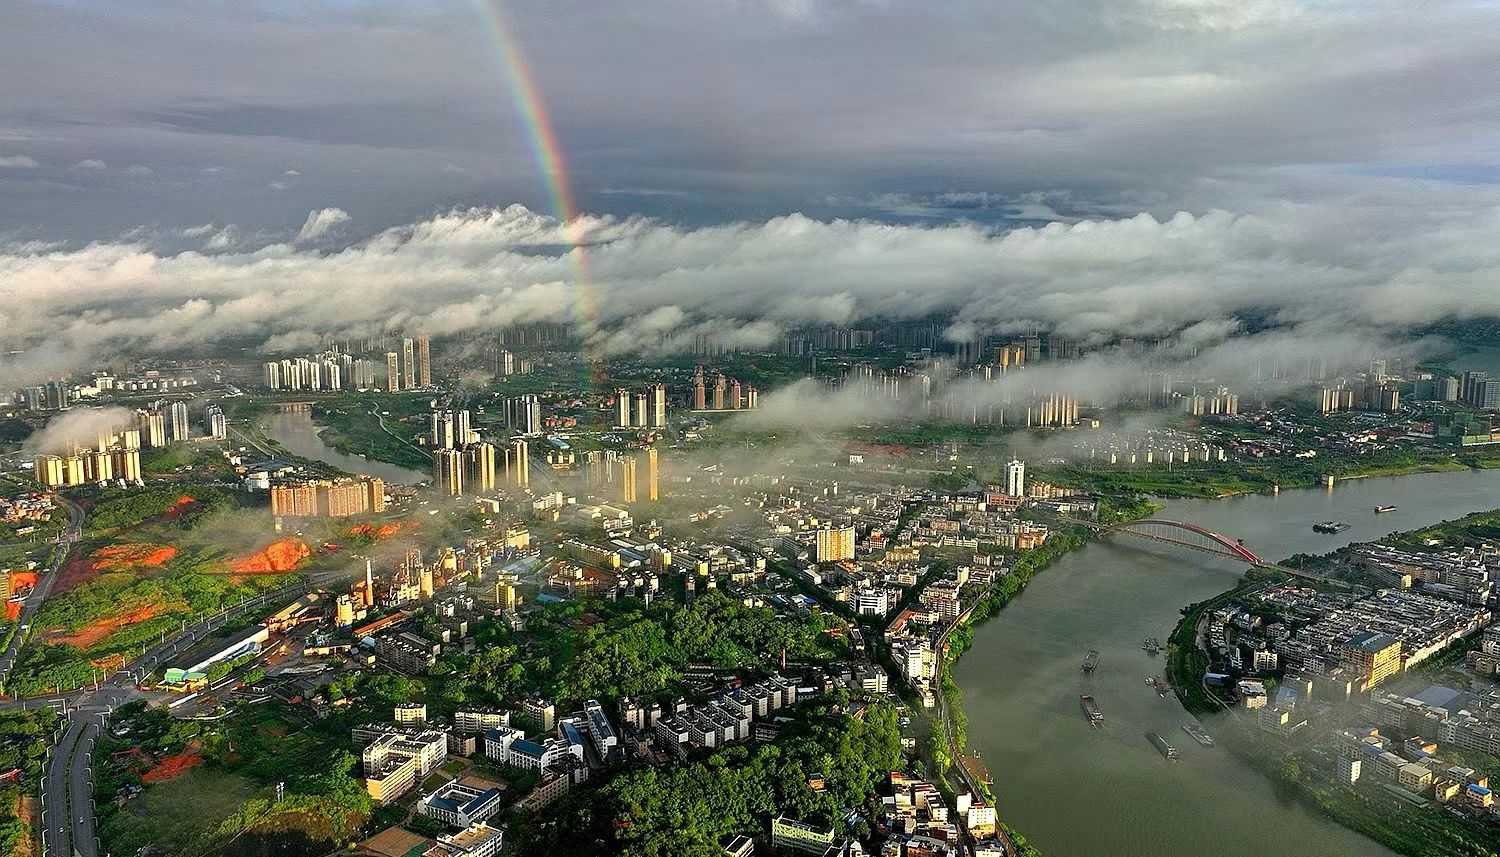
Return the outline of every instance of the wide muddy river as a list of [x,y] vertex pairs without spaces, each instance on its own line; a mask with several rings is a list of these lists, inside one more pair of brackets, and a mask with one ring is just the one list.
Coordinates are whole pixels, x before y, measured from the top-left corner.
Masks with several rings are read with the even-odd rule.
[[[1051,857],[1149,857],[1208,854],[1224,857],[1263,857],[1268,853],[1363,857],[1394,853],[1279,794],[1271,781],[1224,749],[1202,749],[1180,729],[1189,719],[1173,695],[1163,699],[1145,685],[1145,677],[1165,671],[1164,657],[1150,657],[1140,646],[1147,636],[1166,641],[1184,606],[1232,588],[1245,566],[1201,553],[1118,536],[1070,553],[1032,580],[1025,593],[976,631],[974,645],[954,670],[969,720],[969,747],[980,754],[993,776],[1000,814]],[[1316,553],[1500,506],[1500,471],[1464,472],[1346,481],[1331,490],[1311,489],[1206,501],[1170,501],[1159,517],[1193,522],[1244,541],[1257,555],[1277,561],[1296,553]],[[1091,730],[1080,711],[1079,694],[1093,693],[1108,721],[1106,729]],[[1146,731],[1157,731],[1181,751],[1181,762],[1170,766],[1144,737]],[[1346,521],[1352,528],[1336,535],[1315,534],[1310,525],[1328,519]],[[1090,648],[1103,654],[1097,672],[1086,678],[1078,667]],[[1208,718],[1207,731],[1232,728],[1230,723]],[[1397,504],[1398,510],[1376,516],[1373,506]]]

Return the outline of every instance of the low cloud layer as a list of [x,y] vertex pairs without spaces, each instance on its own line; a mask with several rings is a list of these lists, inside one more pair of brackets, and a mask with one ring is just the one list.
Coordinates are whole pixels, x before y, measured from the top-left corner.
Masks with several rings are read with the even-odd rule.
[[67,454],[77,447],[96,448],[102,438],[112,430],[133,425],[133,412],[121,407],[89,408],[72,408],[50,420],[42,429],[29,436],[22,447],[28,454]]
[[[1222,342],[1247,317],[1282,329],[1376,336],[1447,318],[1500,314],[1500,208],[1393,217],[1383,210],[1282,205],[1258,212],[1087,220],[997,231],[974,225],[919,226],[790,216],[690,229],[643,218],[585,217],[570,227],[520,206],[458,210],[383,232],[341,249],[317,249],[290,242],[261,243],[248,250],[215,251],[228,228],[197,236],[205,250],[155,251],[149,238],[68,248],[33,243],[0,252],[0,324],[7,348],[79,363],[123,353],[164,352],[251,336],[269,349],[309,349],[331,335],[360,335],[382,330],[421,330],[435,336],[481,333],[517,322],[550,321],[579,324],[601,353],[670,351],[688,346],[698,334],[744,348],[766,347],[795,326],[949,316],[953,337],[1040,329],[1085,341],[1179,336],[1183,348]],[[348,216],[312,213],[301,231],[325,234]]]
[[1254,401],[1303,393],[1311,380],[1309,368],[1322,369],[1331,377],[1363,370],[1373,358],[1410,360],[1432,352],[1436,344],[1425,340],[1392,341],[1356,331],[1336,331],[1319,325],[1317,330],[1290,328],[1253,335],[1187,342],[1180,335],[1174,342],[1151,348],[1108,347],[1075,360],[1045,361],[986,379],[981,371],[942,360],[917,370],[930,380],[930,395],[924,401],[916,378],[902,378],[899,398],[887,397],[878,378],[867,385],[847,380],[831,391],[823,380],[803,379],[761,396],[759,409],[734,415],[734,425],[749,429],[816,436],[861,425],[931,421],[1024,423],[1026,407],[1051,394],[1067,394],[1084,409],[1146,403],[1168,382],[1177,393],[1212,394],[1220,383],[1242,397],[1247,408]]

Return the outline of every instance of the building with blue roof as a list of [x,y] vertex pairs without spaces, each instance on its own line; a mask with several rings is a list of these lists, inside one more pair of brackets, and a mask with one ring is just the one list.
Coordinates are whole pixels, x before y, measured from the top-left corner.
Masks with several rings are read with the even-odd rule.
[[588,700],[584,707],[584,714],[587,719],[589,731],[596,749],[601,759],[607,759],[610,752],[618,743],[616,733],[604,713],[600,704],[597,700]]
[[453,827],[466,828],[488,819],[500,809],[503,792],[497,788],[479,788],[453,779],[422,799],[418,807],[419,814],[440,821]]
[[1412,697],[1422,704],[1451,711],[1462,708],[1467,696],[1463,691],[1440,685],[1430,685]]

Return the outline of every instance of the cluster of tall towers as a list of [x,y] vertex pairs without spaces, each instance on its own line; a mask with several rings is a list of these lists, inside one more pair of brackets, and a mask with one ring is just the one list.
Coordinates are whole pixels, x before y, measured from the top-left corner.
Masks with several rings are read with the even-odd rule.
[[846,388],[858,390],[863,396],[890,399],[915,398],[925,401],[930,397],[932,390],[932,376],[903,367],[892,369],[879,369],[871,364],[860,362],[850,367],[841,381]]
[[591,490],[598,495],[611,497],[621,503],[654,502],[660,498],[659,483],[659,454],[653,446],[636,453],[621,452],[614,450],[594,450],[585,454],[585,474]]
[[758,407],[758,389],[752,385],[742,385],[740,381],[728,379],[721,372],[715,375],[712,387],[708,386],[703,367],[699,366],[695,370],[693,381],[691,405],[693,410],[728,410],[753,409]]
[[430,414],[430,442],[433,449],[434,486],[449,496],[490,493],[501,483],[520,488],[529,486],[529,470],[528,445],[524,439],[516,438],[503,448],[480,439],[479,433],[472,428],[470,412],[464,408],[447,411],[435,411]]
[[96,446],[74,445],[65,455],[49,454],[40,455],[35,460],[35,479],[48,488],[66,487],[121,480],[140,484],[142,477],[140,455],[143,433],[139,426],[118,426],[99,433]]
[[408,337],[402,339],[400,352],[392,351],[386,352],[386,390],[390,392],[430,387],[431,383],[430,356],[430,340],[426,335],[414,338]]
[[347,389],[398,391],[425,388],[431,385],[431,353],[429,336],[402,338],[399,350],[386,350],[383,356],[383,369],[381,360],[365,359],[335,347],[315,355],[266,362],[263,366],[263,382],[268,390],[325,390],[336,391]]
[[[350,355],[337,356],[326,352],[308,357],[288,358],[277,361],[267,361],[263,367],[263,380],[267,390],[278,391],[323,390],[336,391],[343,390],[346,379],[352,387],[361,387],[355,377],[365,374],[364,367],[356,367],[356,360]],[[366,387],[373,386],[373,371],[372,378]]]
[[470,443],[461,448],[438,448],[433,451],[434,475],[434,486],[443,493],[452,496],[483,494],[495,491],[500,484],[523,489],[529,487],[529,447],[524,439],[516,438],[503,448],[492,443],[481,441]]
[[667,420],[666,386],[658,383],[649,387],[644,391],[632,394],[629,390],[619,388],[616,392],[616,426],[622,428],[665,428]]
[[532,393],[504,399],[504,417],[506,426],[517,434],[536,435],[542,433],[542,416],[539,396]]
[[434,449],[450,449],[461,448],[479,440],[478,434],[472,429],[470,412],[466,409],[456,409],[448,411],[432,411],[429,416],[430,423],[429,440]]

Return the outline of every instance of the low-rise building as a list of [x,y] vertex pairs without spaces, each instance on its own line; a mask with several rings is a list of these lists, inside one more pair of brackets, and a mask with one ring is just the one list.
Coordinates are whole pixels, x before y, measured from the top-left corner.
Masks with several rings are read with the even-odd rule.
[[[413,786],[417,780],[426,776],[446,759],[448,747],[447,734],[439,730],[410,731],[387,727],[377,732],[373,742],[363,750],[362,762],[368,792],[373,800],[383,805],[395,799]],[[368,733],[372,727],[355,730],[356,737]]]
[[833,846],[834,836],[832,828],[823,828],[780,816],[772,819],[770,832],[773,847],[780,849],[790,849],[820,855],[824,854]]
[[436,664],[436,660],[441,651],[441,644],[410,632],[397,632],[378,635],[373,639],[373,649],[378,662],[403,673],[417,675],[428,671]]
[[477,788],[453,779],[422,799],[418,806],[419,814],[440,821],[453,827],[468,828],[493,816],[501,807],[503,792],[497,788]]
[[455,711],[453,718],[453,727],[455,731],[463,733],[482,733],[500,726],[510,726],[510,713],[499,709],[481,708],[470,708]]
[[422,857],[496,857],[499,853],[503,838],[503,831],[480,822],[454,834],[442,834],[437,837],[434,845],[422,853]]

